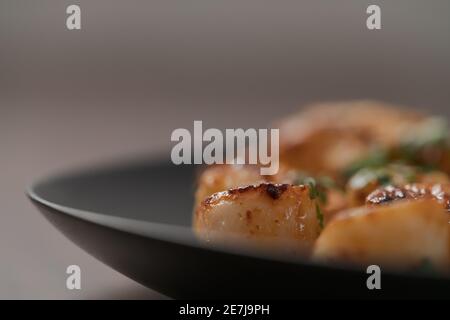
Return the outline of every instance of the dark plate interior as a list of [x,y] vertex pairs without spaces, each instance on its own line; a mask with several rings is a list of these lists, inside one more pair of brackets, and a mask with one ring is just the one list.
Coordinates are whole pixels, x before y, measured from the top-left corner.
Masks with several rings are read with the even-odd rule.
[[171,297],[178,298],[335,298],[389,297],[393,298],[416,297],[450,297],[450,279],[428,275],[399,274],[382,271],[382,290],[368,290],[366,286],[367,273],[350,268],[325,266],[283,257],[276,257],[265,254],[245,251],[234,248],[215,247],[197,240],[190,229],[195,176],[197,168],[193,166],[176,166],[167,161],[141,161],[98,169],[91,169],[47,179],[37,183],[29,189],[29,196],[48,220],[76,244],[97,258],[120,272],[141,283]]

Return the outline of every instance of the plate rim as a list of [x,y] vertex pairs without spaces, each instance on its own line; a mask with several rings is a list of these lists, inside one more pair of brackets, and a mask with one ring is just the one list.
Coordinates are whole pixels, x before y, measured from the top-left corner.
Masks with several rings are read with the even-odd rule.
[[[120,169],[129,169],[143,163],[140,159],[132,161],[113,163],[66,170],[56,174],[52,174],[36,180],[26,187],[26,195],[33,202],[62,214],[104,227],[149,239],[162,241],[178,245],[219,253],[272,261],[276,263],[287,263],[309,268],[313,267],[333,271],[356,273],[360,273],[364,270],[357,266],[343,263],[335,263],[331,264],[287,255],[264,251],[250,250],[255,248],[239,248],[233,246],[214,244],[199,240],[195,235],[191,228],[177,225],[113,216],[108,214],[62,205],[46,199],[38,194],[36,189],[46,184],[56,183],[60,180],[66,180],[76,176],[85,176],[102,172],[109,172]],[[386,274],[397,277],[425,280],[437,280],[450,281],[450,275],[439,275],[397,270],[385,270]],[[158,157],[145,160],[146,165],[156,166],[167,164],[168,158]]]

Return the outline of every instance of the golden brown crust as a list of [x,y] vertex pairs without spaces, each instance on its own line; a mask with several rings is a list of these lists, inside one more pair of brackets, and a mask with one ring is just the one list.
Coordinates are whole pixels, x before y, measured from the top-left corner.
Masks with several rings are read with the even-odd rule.
[[203,201],[196,211],[194,222],[194,228],[199,235],[209,241],[218,241],[225,242],[232,236],[239,236],[245,239],[247,243],[252,243],[258,245],[263,244],[272,247],[282,242],[288,248],[294,251],[298,250],[303,251],[306,247],[310,247],[320,232],[320,225],[316,213],[316,204],[315,200],[310,199],[308,187],[283,184],[264,183],[259,185],[232,189],[214,194]]
[[214,193],[238,187],[262,183],[265,182],[265,178],[259,174],[259,170],[256,166],[238,165],[213,165],[205,168],[203,172],[200,175],[197,182],[196,200],[195,208],[206,198]]
[[394,201],[407,199],[411,200],[426,199],[432,199],[441,204],[445,210],[450,211],[450,184],[408,184],[400,187],[388,186],[375,190],[366,198],[366,204],[371,205],[377,205],[390,203]]
[[[233,200],[237,198],[241,194],[251,192],[253,191],[258,192],[263,196],[270,196],[273,200],[277,200],[282,194],[290,186],[287,184],[281,184],[263,183],[258,185],[250,185],[227,190],[226,191],[218,192],[206,198],[202,203],[202,205],[215,205],[218,201],[229,200]],[[301,188],[305,188],[304,186],[300,186]]]
[[[413,183],[431,186],[435,184],[449,184],[450,181],[448,177],[445,173],[437,171],[423,172],[422,168],[411,166],[401,165],[395,164],[397,165],[389,165],[382,168],[374,169],[363,169],[356,173],[348,182],[346,188],[347,197],[349,206],[352,207],[360,206],[366,204],[367,197],[373,192],[378,189],[381,192],[384,188],[387,193],[387,190],[393,188],[389,186],[412,186]],[[401,195],[401,188],[397,188],[399,199]],[[392,196],[395,196],[395,190],[392,191]]]

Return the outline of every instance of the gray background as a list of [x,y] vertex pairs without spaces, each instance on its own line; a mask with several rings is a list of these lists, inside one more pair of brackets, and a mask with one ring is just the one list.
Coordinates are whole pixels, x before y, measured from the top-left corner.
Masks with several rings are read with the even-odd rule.
[[[24,187],[36,178],[69,168],[145,154],[169,154],[171,130],[180,127],[191,128],[193,119],[203,120],[206,127],[260,127],[310,101],[361,98],[374,98],[405,104],[431,112],[449,113],[450,91],[450,1],[269,1],[255,0],[201,1],[197,0],[117,1],[42,1],[0,0],[0,298],[163,298],[159,294],[144,288],[93,259],[62,236],[41,217],[24,196]],[[82,31],[68,31],[65,27],[65,9],[70,4],[80,4],[82,11]],[[82,267],[82,291],[65,290],[65,267],[76,263]],[[366,10],[369,3],[380,5],[382,10],[382,30],[370,31],[365,28]]]

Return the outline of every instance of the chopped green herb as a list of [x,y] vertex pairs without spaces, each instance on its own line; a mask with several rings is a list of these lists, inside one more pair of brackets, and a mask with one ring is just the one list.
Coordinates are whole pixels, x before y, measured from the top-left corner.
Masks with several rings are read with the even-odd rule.
[[417,176],[416,174],[413,174],[406,176],[406,181],[409,183],[413,183],[417,182]]
[[339,187],[335,180],[330,177],[326,176],[321,176],[317,178],[318,182],[318,184],[328,189],[341,189],[340,185]]
[[[401,163],[404,165],[413,165],[422,167],[424,171],[433,170],[437,168],[442,154],[450,151],[450,130],[445,119],[434,117],[425,121],[421,124],[404,138],[397,147],[390,149],[375,149],[365,158],[355,162],[343,170],[342,174],[344,178],[348,179],[363,168],[381,168],[396,163]],[[414,174],[408,178],[415,181]]]
[[350,178],[349,183],[350,186],[355,189],[359,189],[364,188],[370,184],[376,183],[376,185],[380,186],[404,184],[417,182],[418,176],[426,172],[424,166],[417,166],[407,165],[397,162],[393,162],[383,167],[377,168],[365,168],[358,171]]
[[417,182],[418,176],[417,178],[417,173],[411,170],[411,171],[405,173],[404,176],[407,183],[413,183]]
[[355,162],[351,164],[351,165],[344,169],[343,173],[344,177],[349,178],[357,172],[362,169],[367,168],[375,168],[384,166],[388,164],[389,160],[388,153],[384,150],[375,150],[370,153],[368,157]]
[[392,180],[390,175],[386,173],[382,174],[381,174],[377,177],[377,181],[379,185],[384,186],[391,184]]
[[318,194],[319,201],[323,204],[326,204],[328,199],[327,196],[326,192],[322,191],[321,190]]
[[327,198],[326,190],[336,185],[334,181],[331,178],[323,176],[316,179],[303,173],[299,173],[295,182],[295,184],[303,185],[307,185],[309,188],[309,196],[311,200],[318,199],[322,204],[326,204]]
[[309,187],[309,196],[311,200],[313,200],[317,198],[318,194],[317,186],[315,180],[312,178],[308,178],[310,179],[305,180],[305,185],[306,183]]
[[323,229],[324,227],[324,216],[318,203],[317,202],[315,206],[316,210],[316,216],[319,223],[320,228]]
[[376,183],[378,185],[384,186],[388,185],[392,183],[394,174],[389,167],[384,167],[382,168],[364,168],[360,170],[353,175],[350,180],[350,185],[354,188],[358,189],[363,188],[372,183]]
[[309,187],[309,196],[311,200],[313,200],[317,199],[324,205],[327,201],[327,196],[325,191],[323,187],[319,186],[314,178],[309,177],[303,181],[305,185],[306,183]]
[[434,157],[425,156],[430,153],[430,149],[435,155],[449,150],[449,144],[450,138],[448,125],[445,119],[434,117],[427,120],[403,140],[395,151],[395,157],[407,162],[421,166],[435,168],[439,161],[440,156]]
[[414,151],[422,148],[426,146],[435,145],[444,146],[448,140],[449,136],[449,129],[446,120],[442,118],[436,117],[432,117],[419,126],[415,131],[405,138],[402,144],[410,148]]

